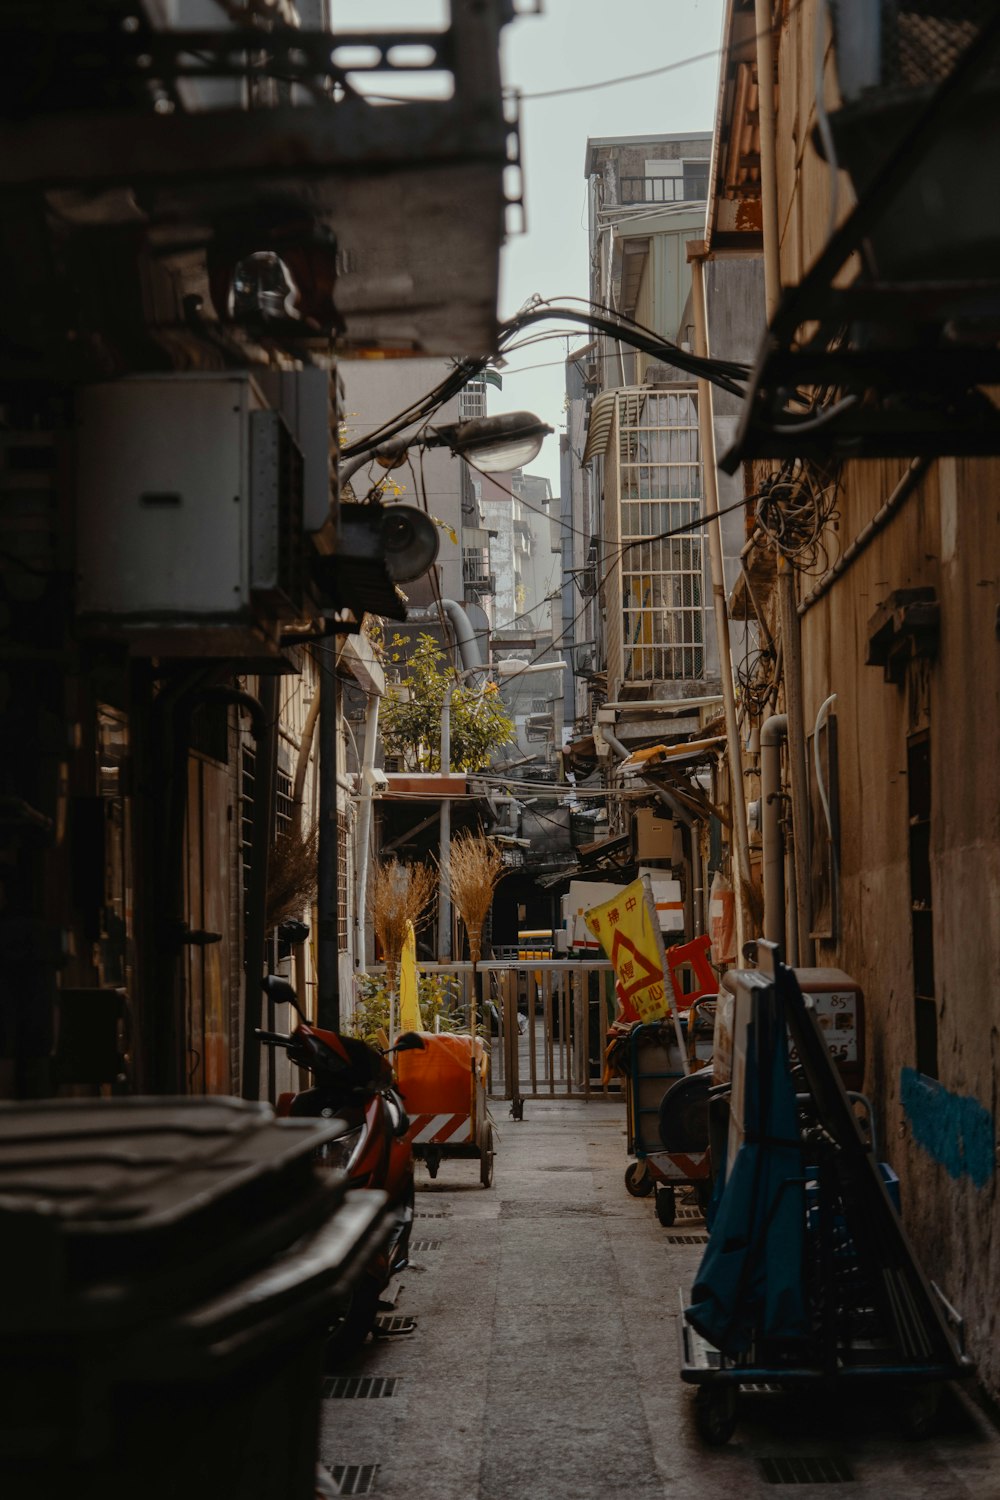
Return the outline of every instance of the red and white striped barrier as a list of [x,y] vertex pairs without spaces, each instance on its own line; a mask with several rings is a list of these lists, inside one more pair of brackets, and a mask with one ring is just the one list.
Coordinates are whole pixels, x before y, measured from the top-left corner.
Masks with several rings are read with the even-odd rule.
[[407,1137],[412,1146],[423,1145],[465,1144],[473,1139],[471,1114],[442,1113],[438,1114],[421,1114],[410,1117],[410,1127]]

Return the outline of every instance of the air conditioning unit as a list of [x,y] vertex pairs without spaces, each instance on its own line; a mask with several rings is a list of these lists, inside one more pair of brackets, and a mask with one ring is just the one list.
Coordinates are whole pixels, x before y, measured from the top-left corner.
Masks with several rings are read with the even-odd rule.
[[248,375],[202,374],[128,379],[81,389],[77,399],[77,611],[82,628],[126,639],[137,655],[254,655],[276,638],[278,621],[299,616],[303,606],[303,456],[279,413],[269,408],[256,381]]

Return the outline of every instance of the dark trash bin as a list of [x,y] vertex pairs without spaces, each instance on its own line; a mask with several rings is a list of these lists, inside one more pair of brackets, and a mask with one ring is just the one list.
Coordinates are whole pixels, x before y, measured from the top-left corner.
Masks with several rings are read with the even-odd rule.
[[0,1106],[0,1461],[5,1500],[64,1495],[80,1500],[313,1500],[323,1351],[330,1309],[381,1242],[387,1228],[383,1193],[346,1193],[346,1176],[316,1168],[314,1149],[342,1129],[338,1121],[276,1121],[269,1107],[227,1099],[118,1099]]

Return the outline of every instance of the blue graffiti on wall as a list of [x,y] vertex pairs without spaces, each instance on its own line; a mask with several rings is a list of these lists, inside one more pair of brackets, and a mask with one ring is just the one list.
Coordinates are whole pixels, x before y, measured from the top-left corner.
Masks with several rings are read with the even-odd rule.
[[901,1102],[916,1142],[955,1179],[967,1174],[978,1189],[984,1187],[995,1171],[995,1123],[992,1115],[974,1096],[951,1093],[938,1082],[911,1068],[901,1070]]

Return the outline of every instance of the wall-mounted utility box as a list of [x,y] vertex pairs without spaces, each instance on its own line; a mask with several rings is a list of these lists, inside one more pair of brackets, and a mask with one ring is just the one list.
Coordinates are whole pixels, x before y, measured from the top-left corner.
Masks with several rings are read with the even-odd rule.
[[672,819],[668,816],[662,816],[653,808],[639,808],[635,815],[634,833],[635,839],[635,855],[638,860],[653,859],[672,860],[674,847],[673,836],[674,828]]
[[131,378],[82,389],[77,396],[77,609],[83,625],[127,638],[135,651],[156,654],[254,654],[275,631],[275,621],[301,614],[303,582],[303,458],[280,414],[269,409],[255,380],[248,375],[198,375]]

